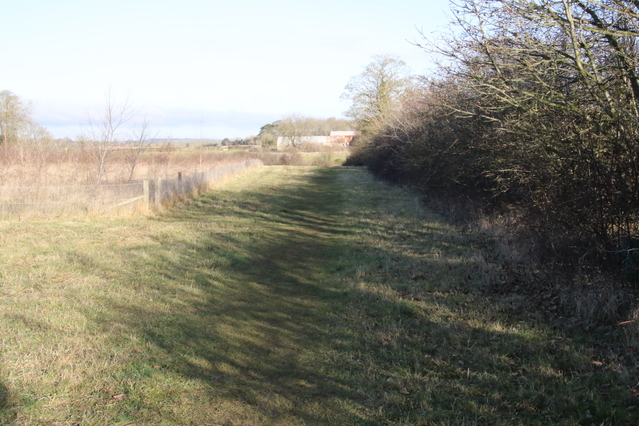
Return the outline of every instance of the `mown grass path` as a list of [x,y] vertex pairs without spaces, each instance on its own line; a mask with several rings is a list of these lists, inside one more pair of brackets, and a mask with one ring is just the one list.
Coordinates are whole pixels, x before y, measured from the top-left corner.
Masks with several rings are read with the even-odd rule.
[[632,378],[615,375],[614,367],[595,362],[592,347],[553,331],[537,318],[520,318],[508,301],[487,300],[476,290],[499,279],[500,267],[488,261],[483,245],[421,208],[416,196],[372,180],[364,170],[351,168],[265,167],[246,173],[213,192],[154,218],[0,223],[2,271],[0,293],[0,424],[136,425],[473,424],[632,423],[637,417],[626,409],[635,403],[630,389]]

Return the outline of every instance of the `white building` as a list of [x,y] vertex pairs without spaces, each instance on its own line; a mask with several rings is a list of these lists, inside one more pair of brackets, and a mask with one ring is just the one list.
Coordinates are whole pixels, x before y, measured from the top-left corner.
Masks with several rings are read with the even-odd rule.
[[331,131],[330,136],[301,136],[296,138],[286,137],[278,137],[277,142],[277,149],[295,146],[299,146],[303,144],[308,144],[329,145],[333,146],[342,145],[340,146],[350,145],[355,137],[360,133],[356,131]]

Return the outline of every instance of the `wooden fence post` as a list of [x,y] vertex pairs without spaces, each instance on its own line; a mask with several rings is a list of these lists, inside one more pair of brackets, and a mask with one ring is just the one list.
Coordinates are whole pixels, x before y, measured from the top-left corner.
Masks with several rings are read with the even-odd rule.
[[148,210],[150,207],[150,202],[149,185],[149,181],[144,179],[143,183],[143,187],[144,203],[145,206]]
[[155,188],[155,203],[158,210],[161,208],[162,194],[161,185],[162,187],[162,180],[160,177],[156,177]]
[[145,179],[145,180],[142,181],[142,188],[144,195],[144,205],[147,209],[151,207],[151,201],[149,193],[149,181]]

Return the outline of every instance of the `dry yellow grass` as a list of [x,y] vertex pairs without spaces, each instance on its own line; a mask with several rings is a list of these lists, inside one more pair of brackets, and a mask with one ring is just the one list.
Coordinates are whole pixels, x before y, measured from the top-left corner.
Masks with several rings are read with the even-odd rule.
[[22,223],[0,222],[0,258],[3,263],[0,291],[0,423],[16,426],[39,424],[81,425],[143,425],[466,424],[635,424],[637,357],[622,339],[606,330],[571,334],[552,327],[540,313],[516,311],[519,301],[506,297],[487,298],[481,289],[499,282],[503,269],[478,236],[465,234],[423,209],[414,194],[374,181],[364,170],[351,168],[261,167],[228,182],[222,188],[154,217],[51,220]]

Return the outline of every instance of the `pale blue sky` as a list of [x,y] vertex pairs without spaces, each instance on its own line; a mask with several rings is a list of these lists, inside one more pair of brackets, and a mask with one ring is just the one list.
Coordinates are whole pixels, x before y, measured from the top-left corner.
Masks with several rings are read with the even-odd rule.
[[160,137],[199,138],[245,137],[257,133],[262,125],[294,113],[319,117],[340,116],[349,106],[339,98],[349,78],[360,73],[375,54],[394,54],[404,60],[415,73],[426,74],[432,66],[429,55],[409,42],[419,39],[419,28],[426,33],[445,29],[448,23],[448,0],[417,1],[413,0],[328,0],[312,2],[279,0],[264,1],[250,0],[205,1],[199,0],[0,0],[0,35],[3,59],[0,68],[0,90],[9,90],[34,103],[36,121],[50,129],[56,137],[76,137],[81,124],[103,104],[109,88],[118,100],[126,97],[147,116]]

